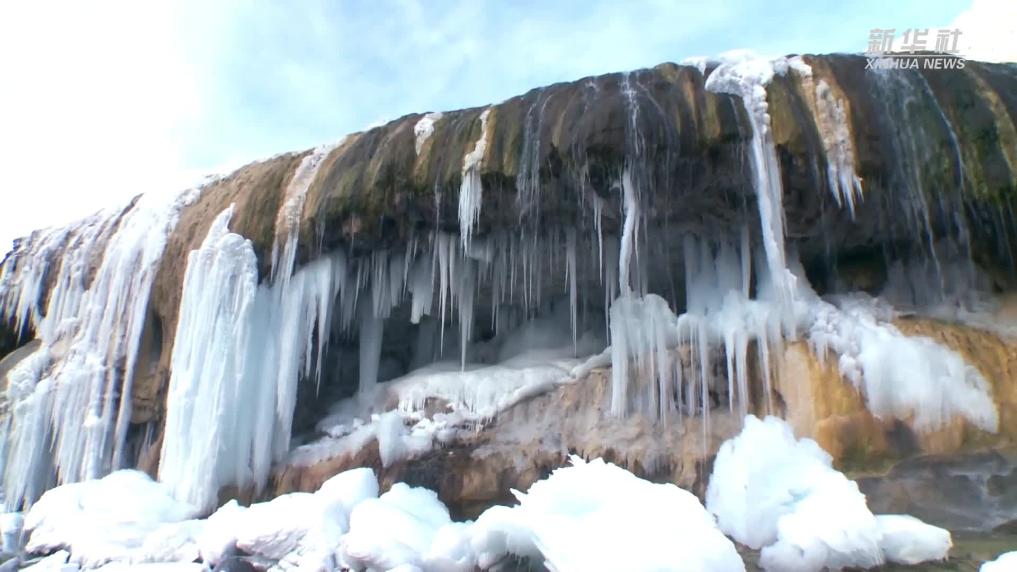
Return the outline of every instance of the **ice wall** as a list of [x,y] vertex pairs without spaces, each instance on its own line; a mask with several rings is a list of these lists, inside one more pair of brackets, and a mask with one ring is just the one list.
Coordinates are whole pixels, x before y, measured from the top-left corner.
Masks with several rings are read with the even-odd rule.
[[6,453],[3,463],[3,493],[10,508],[30,503],[50,485],[97,477],[124,464],[123,448],[131,415],[130,400],[136,356],[147,313],[150,290],[166,243],[182,209],[196,199],[196,190],[177,196],[143,195],[121,211],[106,211],[67,228],[36,233],[4,263],[3,314],[14,317],[19,329],[32,323],[43,345],[9,373],[5,399],[9,414],[4,416],[0,436]]

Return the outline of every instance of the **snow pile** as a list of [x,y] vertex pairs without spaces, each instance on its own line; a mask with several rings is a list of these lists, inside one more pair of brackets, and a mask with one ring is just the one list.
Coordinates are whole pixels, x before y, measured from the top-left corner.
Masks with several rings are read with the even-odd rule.
[[986,562],[980,567],[980,572],[1012,572],[1013,570],[1017,570],[1017,551],[1001,554],[999,557],[992,561]]
[[373,471],[365,468],[344,472],[329,479],[314,493],[291,493],[245,508],[231,500],[205,520],[188,520],[196,511],[190,506],[173,500],[164,486],[137,471],[118,471],[102,479],[61,486],[46,493],[33,507],[26,519],[26,530],[30,531],[27,553],[39,553],[65,548],[62,561],[56,556],[46,566],[68,563],[73,569],[98,567],[108,563],[134,567],[149,563],[192,562],[200,560],[213,567],[240,551],[268,563],[288,563],[306,570],[331,570],[337,566],[336,555],[340,540],[349,528],[350,513],[364,500],[378,497],[378,483]]
[[907,564],[945,558],[951,545],[949,533],[906,516],[874,517],[855,483],[832,468],[832,458],[811,439],[796,440],[787,424],[773,416],[762,420],[750,415],[745,418],[745,426],[740,435],[726,442],[718,452],[706,497],[707,509],[716,516],[720,529],[742,544],[762,550],[760,564],[767,570],[791,570],[814,571],[847,567],[868,568],[881,565],[888,560]]
[[350,516],[350,531],[341,541],[340,558],[345,565],[354,569],[388,570],[401,566],[410,566],[425,570],[459,571],[468,572],[474,570],[474,560],[466,534],[469,525],[451,522],[447,508],[440,502],[434,492],[423,488],[411,487],[403,483],[396,483],[390,490],[376,499],[367,499],[355,507]]
[[149,536],[165,526],[183,522],[195,515],[194,507],[173,499],[166,488],[138,470],[120,470],[101,479],[63,485],[47,491],[33,506],[25,517],[25,530],[29,534],[26,551],[30,553],[47,552],[63,548],[71,552],[71,561],[86,567],[95,567],[110,561],[130,561],[140,553]]
[[60,550],[23,569],[29,572],[77,572],[80,568],[76,565],[68,563],[70,554],[65,550]]
[[[526,493],[515,493],[521,504],[512,510],[520,514],[510,519],[501,518],[507,546],[520,545],[519,523],[530,529],[534,545],[539,548],[549,568],[559,572],[587,570],[730,571],[745,570],[732,542],[723,536],[710,515],[694,495],[672,484],[655,484],[641,479],[621,468],[599,459],[589,462],[573,456],[572,466],[556,470],[546,480],[536,482]],[[477,523],[485,521],[483,514]]]
[[404,567],[428,571],[462,571],[495,569],[511,557],[541,561],[557,572],[577,571],[640,570],[715,572],[744,571],[744,566],[732,543],[724,537],[694,495],[675,486],[650,483],[599,459],[588,463],[573,456],[571,466],[557,470],[545,480],[535,483],[527,493],[515,493],[521,503],[515,507],[496,506],[484,512],[475,523],[452,523],[447,511],[432,491],[399,483],[379,498],[364,501],[352,511],[349,533],[342,540],[341,557],[344,564],[356,570]]
[[734,572],[746,570],[733,544],[721,531],[754,548],[762,547],[762,565],[769,570],[818,570],[822,567],[871,566],[887,561],[908,564],[945,557],[950,545],[949,533],[906,516],[872,516],[853,483],[830,467],[829,458],[811,440],[795,441],[787,426],[772,417],[762,421],[749,416],[744,434],[726,444],[717,459],[707,501],[718,522],[692,494],[671,484],[653,484],[601,459],[588,462],[576,457],[522,494],[516,491],[517,507],[493,506],[473,522],[454,522],[434,491],[398,483],[379,497],[378,481],[371,469],[355,469],[332,477],[314,493],[291,493],[243,508],[231,500],[205,520],[190,520],[194,508],[173,500],[164,487],[136,471],[120,471],[100,480],[61,486],[45,494],[26,517],[30,554],[65,549],[47,560],[45,570],[93,568],[112,563],[112,569],[174,569],[170,563],[203,562],[205,567],[219,565],[242,553],[272,570],[395,569],[448,572],[498,569],[513,560],[541,562],[555,572],[632,570]]
[[341,538],[349,529],[350,512],[363,500],[378,497],[378,483],[372,469],[362,468],[343,472],[329,479],[314,493],[288,493],[266,502],[240,507],[233,501],[224,505],[207,519],[202,534],[197,537],[201,559],[208,564],[216,565],[239,551],[267,562],[278,562],[309,570],[332,570],[336,564],[336,552]]

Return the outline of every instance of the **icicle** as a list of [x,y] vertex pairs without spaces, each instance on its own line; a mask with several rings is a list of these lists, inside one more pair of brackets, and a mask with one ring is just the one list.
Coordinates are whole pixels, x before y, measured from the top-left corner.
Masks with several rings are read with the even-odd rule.
[[359,337],[359,393],[366,393],[375,387],[378,381],[378,376],[384,328],[384,319],[374,315],[365,304],[359,319],[360,326]]
[[[303,158],[293,174],[283,196],[282,205],[277,214],[276,223],[276,239],[273,245],[271,265],[271,273],[273,282],[280,276],[287,281],[294,268],[298,243],[299,225],[307,193],[325,159],[332,150],[342,144],[343,140],[333,144],[319,146]],[[280,233],[285,234],[286,238],[280,260],[278,237]]]
[[594,215],[594,225],[597,236],[598,256],[598,275],[603,286],[604,252],[603,229],[603,216],[604,200],[598,196],[594,195],[592,200]]
[[624,195],[624,205],[625,217],[621,242],[618,271],[619,291],[623,297],[632,291],[630,277],[631,265],[641,213],[636,189],[633,184],[630,171],[626,167],[622,177],[622,188]]
[[460,328],[460,355],[461,369],[465,370],[467,346],[472,336],[472,332],[474,316],[474,302],[476,285],[475,268],[475,262],[471,260],[466,260],[458,277],[457,297]]
[[462,181],[459,196],[459,211],[460,235],[464,249],[468,247],[475,227],[479,219],[482,203],[482,194],[483,190],[480,173],[480,169],[486,152],[488,135],[488,121],[491,109],[490,107],[480,114],[481,128],[481,135],[475,144],[474,149],[465,155],[462,170]]
[[570,322],[574,352],[578,355],[578,321],[577,323],[578,309],[577,264],[577,255],[576,232],[574,228],[569,228],[566,232],[566,265],[567,289],[569,297],[570,311]]
[[849,122],[844,104],[835,97],[829,85],[821,80],[815,85],[817,127],[820,132],[827,161],[828,184],[839,206],[846,206],[853,220],[855,213],[855,204],[863,198],[861,180],[854,172],[855,157]]
[[664,403],[655,403],[654,400],[665,400],[674,382],[669,377],[674,370],[669,351],[677,346],[677,319],[663,299],[651,293],[642,297],[620,296],[611,307],[612,415],[623,416],[628,413],[628,406],[631,398],[630,383],[631,379],[630,364],[634,364],[636,373],[635,379],[651,383],[662,390],[657,390],[657,397],[648,399],[636,397],[637,411],[655,413],[663,408]]
[[[6,424],[4,440],[18,444],[4,463],[4,488],[10,508],[32,503],[41,483],[63,483],[97,477],[122,464],[122,451],[131,414],[131,391],[138,348],[147,313],[150,292],[168,236],[176,224],[181,209],[197,197],[196,190],[174,197],[142,196],[120,216],[119,211],[92,217],[64,232],[63,246],[55,250],[54,234],[40,235],[42,252],[62,257],[44,317],[32,311],[42,346],[8,375],[19,385],[7,388],[13,414]],[[54,260],[42,257],[25,265],[15,277],[21,280],[16,296],[5,290],[3,299],[24,301],[32,291],[40,295],[42,290],[31,282],[51,271],[45,267]],[[96,262],[100,261],[90,285],[83,279]],[[43,449],[29,451],[24,444]]]
[[419,324],[422,317],[430,314],[432,310],[434,291],[434,269],[433,256],[428,255],[418,258],[414,263],[408,286],[411,296],[411,323]]
[[264,397],[256,389],[245,385],[245,359],[255,357],[247,353],[252,333],[249,323],[257,289],[257,260],[250,242],[229,231],[228,225],[234,211],[232,205],[216,218],[200,248],[190,254],[185,275],[172,361],[172,375],[169,383],[165,431],[159,469],[159,479],[168,486],[176,498],[205,509],[214,508],[220,487],[240,475],[236,484],[241,486],[251,481],[251,476],[233,474],[229,469],[249,466],[256,417],[250,413]]
[[[67,332],[60,329],[73,322],[78,313],[81,299],[87,287],[88,268],[93,260],[100,258],[110,234],[116,230],[122,210],[114,209],[97,213],[76,224],[66,227],[37,231],[19,245],[3,263],[0,279],[0,318],[15,325],[15,329],[21,337],[29,327],[36,329],[39,337],[51,344]],[[48,302],[43,298],[47,277],[56,271],[56,279],[49,293]],[[43,305],[46,311],[39,311]]]
[[[173,418],[175,430],[165,433],[159,477],[173,489],[175,497],[211,509],[220,486],[229,484],[263,490],[273,463],[288,451],[298,382],[313,376],[318,384],[329,339],[333,301],[341,294],[340,322],[351,319],[343,315],[349,300],[356,298],[347,291],[347,262],[341,254],[322,257],[274,283],[257,286],[257,262],[249,242],[227,230],[232,208],[217,217],[204,244],[189,259],[172,361],[171,394],[167,410],[167,428]],[[191,446],[200,441],[209,447]]]

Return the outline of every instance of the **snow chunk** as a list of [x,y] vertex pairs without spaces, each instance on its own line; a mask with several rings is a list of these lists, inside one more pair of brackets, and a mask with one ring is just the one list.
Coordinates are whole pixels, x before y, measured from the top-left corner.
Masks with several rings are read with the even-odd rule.
[[64,485],[47,491],[26,515],[25,528],[30,534],[26,550],[30,553],[47,552],[64,547],[71,552],[72,560],[86,567],[94,567],[110,561],[130,561],[144,545],[147,537],[166,523],[178,523],[194,516],[194,507],[174,500],[163,485],[153,481],[143,472],[132,470],[120,470],[102,479]]
[[767,570],[819,570],[826,566],[832,569],[850,566],[869,567],[882,564],[884,559],[880,546],[880,529],[856,484],[833,469],[831,457],[810,439],[796,440],[787,424],[773,416],[762,420],[750,415],[745,418],[745,426],[740,435],[724,443],[717,456],[706,497],[706,508],[716,516],[720,529],[739,542],[755,549],[763,548],[760,564]]
[[200,556],[198,540],[203,531],[205,522],[200,520],[189,520],[176,523],[164,524],[146,536],[140,548],[134,551],[131,559],[134,563],[157,562],[192,562],[197,560]]
[[234,553],[236,548],[237,532],[247,509],[239,505],[236,500],[231,500],[218,509],[204,521],[205,525],[197,538],[197,542],[201,559],[207,563],[215,565]]
[[789,570],[814,571],[852,567],[870,568],[887,562],[910,564],[945,558],[952,543],[949,532],[904,515],[873,516],[855,483],[832,468],[832,458],[811,439],[796,440],[789,425],[771,416],[762,420],[750,415],[745,418],[745,427],[739,435],[723,444],[717,456],[707,493],[707,509],[716,516],[720,528],[739,542],[755,549],[762,548],[760,563],[765,570]]
[[[478,520],[478,534],[474,538],[487,559],[495,556],[499,547],[521,556],[531,555],[534,551],[526,544],[524,529],[529,528],[533,546],[538,547],[549,567],[556,571],[584,570],[743,571],[744,565],[734,546],[717,528],[713,519],[694,495],[671,484],[654,484],[639,478],[623,469],[599,459],[589,462],[572,456],[572,466],[556,470],[547,479],[537,482],[525,493],[515,493],[521,504],[513,509],[496,508],[484,513]],[[603,550],[590,550],[594,546],[607,548]],[[493,534],[501,526],[501,536]],[[520,513],[510,516],[505,510]]]
[[984,563],[980,568],[980,572],[1011,572],[1017,568],[1017,551],[1002,554],[996,559],[992,561]]
[[348,511],[352,511],[355,506],[364,500],[377,497],[379,493],[379,485],[373,469],[368,468],[359,468],[346,471],[330,478],[324,482],[315,494],[319,497],[334,502],[338,502]]
[[238,519],[237,539],[236,546],[245,552],[273,560],[279,560],[296,548],[298,543],[306,534],[320,512],[320,502],[310,493],[289,493],[267,502],[254,504],[245,511],[243,518]]
[[947,558],[952,544],[952,539],[949,531],[926,523],[910,515],[878,515],[876,519],[882,536],[881,547],[888,561],[899,564],[912,565],[928,561],[943,560]]
[[[366,499],[356,506],[350,516],[350,532],[342,539],[340,551],[341,559],[349,567],[387,570],[401,566],[424,567],[426,558],[439,536],[439,530],[452,525],[447,508],[438,500],[436,493],[424,488],[411,487],[403,483],[396,483],[390,490],[377,499]],[[466,560],[464,570],[473,570],[472,554],[462,549],[463,541],[455,528],[443,533],[440,544],[435,547],[440,551],[441,546],[451,547],[449,552]]]
[[293,493],[282,495],[268,502],[255,504],[248,508],[241,507],[234,501],[225,504],[205,522],[205,528],[198,541],[203,561],[215,565],[235,553],[237,548],[270,561],[293,563],[300,569],[333,569],[335,553],[342,537],[348,530],[349,512],[364,500],[376,497],[378,492],[377,479],[371,469],[363,468],[344,472],[329,479],[314,493]]

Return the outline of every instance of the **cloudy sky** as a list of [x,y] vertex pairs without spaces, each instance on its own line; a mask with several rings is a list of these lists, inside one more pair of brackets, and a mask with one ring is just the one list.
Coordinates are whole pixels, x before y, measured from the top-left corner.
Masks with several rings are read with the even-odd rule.
[[66,222],[139,193],[182,188],[209,172],[218,172],[282,151],[307,148],[410,112],[461,108],[499,101],[540,85],[741,48],[769,54],[865,51],[870,28],[963,27],[961,47],[969,57],[1013,59],[1017,1],[1007,0],[813,2],[809,7],[787,0],[688,1],[530,0],[497,3],[480,0],[304,1],[45,0],[2,3],[0,17],[0,251],[7,250],[12,239],[38,227]]

